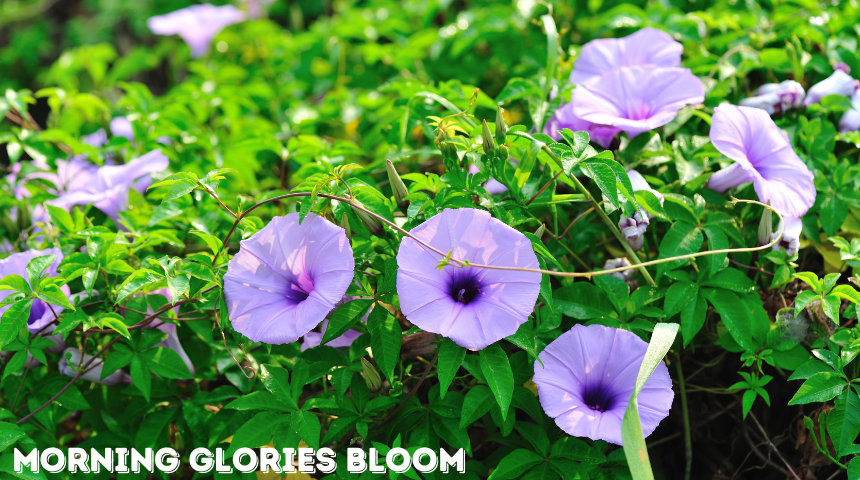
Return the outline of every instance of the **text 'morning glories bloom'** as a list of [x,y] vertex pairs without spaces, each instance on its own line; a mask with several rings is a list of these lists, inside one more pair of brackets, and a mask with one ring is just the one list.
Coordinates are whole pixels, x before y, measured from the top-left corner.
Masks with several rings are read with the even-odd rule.
[[[124,210],[128,203],[129,190],[134,186],[136,181],[153,173],[159,173],[165,170],[169,165],[169,159],[159,150],[154,150],[125,164],[100,167],[90,177],[84,185],[76,185],[76,190],[71,190],[56,199],[48,201],[48,204],[61,208],[68,209],[75,205],[93,204],[111,218],[117,219],[120,211]],[[82,166],[80,170],[87,171]]]
[[771,114],[777,113],[802,106],[805,95],[804,89],[798,82],[791,80],[787,80],[780,83],[771,83],[765,84],[759,87],[756,92],[756,96],[742,99],[738,105],[751,107],[760,108]]
[[188,45],[193,57],[199,57],[207,53],[213,39],[225,28],[230,25],[242,22],[246,19],[246,13],[232,5],[216,6],[209,4],[201,4],[187,7],[164,15],[151,17],[147,21],[147,25],[154,34],[161,35],[179,35]]
[[760,201],[770,205],[783,216],[800,218],[814,204],[816,193],[812,174],[806,165],[793,150],[786,135],[776,126],[766,111],[755,108],[734,106],[726,102],[715,108],[709,135],[715,149],[736,163],[713,174],[709,180],[708,187],[721,193],[747,182],[752,181]]
[[594,124],[612,127],[624,132],[632,139],[639,134],[667,124],[677,115],[678,110],[687,105],[701,103],[704,99],[704,90],[701,81],[687,69],[645,66],[619,68],[600,77],[600,81],[592,85],[585,85],[578,87],[573,91],[571,99],[573,113],[577,118]]
[[[597,325],[577,325],[550,343],[539,355],[540,361],[535,362],[533,380],[537,386],[541,405],[546,414],[555,419],[557,425],[568,434],[622,445],[621,424],[634,388],[637,376],[648,345],[636,335],[628,331]],[[667,367],[661,361],[637,397],[643,434],[647,437],[669,413],[674,395]]]
[[851,96],[860,86],[860,82],[849,75],[850,69],[844,64],[840,63],[835,66],[833,74],[824,80],[812,86],[809,90],[804,101],[804,106],[808,106],[820,102],[823,97],[830,95],[834,95]]
[[626,37],[601,39],[593,40],[584,45],[574,64],[570,77],[571,85],[588,85],[597,83],[602,75],[621,67],[650,65],[662,67],[680,67],[683,46],[672,38],[668,33],[652,28],[644,28]]
[[343,229],[310,212],[299,224],[300,213],[294,213],[281,217],[276,217],[260,231],[240,243],[240,250],[230,261],[224,278],[226,301],[231,323],[235,330],[254,341],[277,344],[294,342],[318,325],[343,297],[353,279],[355,263],[350,244]]
[[[411,238],[403,238],[397,257],[397,289],[403,313],[409,321],[426,331],[439,334],[449,338],[459,345],[472,350],[478,350],[515,333],[521,324],[525,322],[533,309],[540,290],[541,273],[447,265],[440,271],[437,266],[441,258]],[[491,216],[487,211],[469,208],[444,210],[410,231],[413,236],[443,252],[451,252],[452,258],[487,265],[538,269],[539,264],[531,243],[523,234]]]
[[[59,265],[65,256],[57,247],[44,250],[31,250],[13,254],[0,261],[0,279],[9,275],[16,274],[29,281],[26,269],[29,262],[35,258],[50,255],[55,255],[54,262],[45,269],[43,275],[55,276]],[[27,324],[28,329],[31,333],[35,333],[45,327],[55,319],[54,312],[58,315],[63,311],[62,307],[54,305],[50,306],[40,299],[36,299],[31,306]],[[0,290],[0,302],[13,292],[8,290]],[[68,286],[64,285],[61,288],[68,298],[70,292]],[[11,305],[0,307],[0,315],[9,309]]]
[[[634,213],[632,218],[627,217],[622,214],[619,223],[619,228],[628,243],[634,251],[640,250],[644,245],[644,234],[651,220],[654,216],[641,208]],[[634,170],[629,170],[627,173],[631,183],[634,192],[643,191],[648,191],[655,195],[662,205],[664,200],[663,196],[660,192],[653,190],[641,174]]]

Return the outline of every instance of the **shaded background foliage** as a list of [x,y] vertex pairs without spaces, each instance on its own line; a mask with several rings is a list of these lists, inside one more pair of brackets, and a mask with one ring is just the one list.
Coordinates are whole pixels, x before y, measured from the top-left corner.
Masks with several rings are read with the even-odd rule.
[[[625,253],[599,221],[588,217],[560,241],[560,232],[589,207],[573,197],[575,189],[559,180],[532,208],[519,208],[554,176],[542,153],[516,197],[478,197],[446,178],[430,117],[451,113],[416,93],[431,92],[465,111],[475,88],[481,89],[471,113],[493,123],[498,103],[505,106],[508,124],[533,128],[542,97],[548,43],[538,19],[550,9],[536,1],[276,1],[267,18],[228,27],[213,41],[211,54],[195,61],[180,38],[150,35],[145,19],[192,4],[181,0],[46,0],[2,2],[0,11],[0,89],[37,91],[29,108],[42,133],[4,121],[0,126],[0,164],[9,171],[16,162],[67,158],[63,145],[101,165],[109,158],[131,159],[163,145],[173,172],[190,172],[201,178],[215,168],[235,169],[217,184],[220,198],[233,210],[295,189],[306,192],[335,166],[356,163],[364,167],[345,174],[368,207],[391,219],[395,210],[383,160],[394,159],[415,197],[403,213],[410,228],[444,206],[487,206],[499,218],[527,233],[545,225],[546,263],[570,271],[592,270]],[[803,417],[810,417],[819,436],[821,412],[835,411],[844,418],[860,412],[851,389],[836,400],[788,406],[801,384],[786,379],[810,358],[809,349],[828,350],[846,360],[848,380],[857,376],[855,308],[844,301],[839,329],[820,310],[808,309],[809,325],[787,346],[777,313],[810,287],[790,276],[795,272],[843,273],[842,286],[860,263],[858,208],[857,177],[858,133],[837,134],[836,125],[849,104],[831,97],[817,106],[775,117],[801,157],[816,173],[817,203],[805,218],[803,247],[794,266],[778,255],[732,254],[729,270],[742,273],[726,290],[766,311],[775,338],[757,339],[746,352],[720,321],[720,302],[711,302],[695,338],[680,338],[667,360],[677,388],[674,409],[648,440],[655,471],[664,478],[685,478],[684,451],[693,452],[692,478],[783,478],[790,473],[768,445],[770,441],[801,478],[827,478],[840,471],[811,438]],[[615,146],[618,160],[645,173],[654,188],[686,197],[692,206],[665,207],[670,222],[654,222],[646,235],[645,259],[688,253],[661,245],[670,224],[703,230],[721,214],[731,216],[733,247],[754,245],[761,208],[749,206],[730,208],[725,197],[703,188],[708,173],[725,161],[707,141],[709,112],[722,101],[736,103],[764,83],[793,78],[808,87],[828,76],[838,61],[858,72],[858,2],[653,1],[633,2],[581,0],[552,3],[552,14],[560,32],[560,62],[550,91],[569,98],[566,78],[583,43],[596,38],[624,36],[648,25],[665,30],[685,46],[683,65],[703,80],[707,91],[703,109],[684,110],[670,127]],[[321,411],[350,418],[352,405],[331,405],[331,392],[369,395],[359,376],[368,334],[345,354],[323,347],[300,354],[298,345],[253,347],[227,326],[226,344],[214,324],[218,297],[199,293],[214,284],[195,276],[188,294],[208,301],[180,305],[178,316],[208,320],[181,322],[180,337],[196,368],[195,381],[173,381],[155,361],[152,392],[79,383],[64,399],[23,425],[33,446],[173,445],[187,453],[190,445],[215,445],[260,414],[253,408],[226,407],[235,398],[272,389],[243,375],[230,354],[262,374],[266,364],[288,367],[294,400],[318,397]],[[419,419],[418,427],[382,422],[395,405],[366,416],[366,425],[382,424],[371,439],[392,447],[397,441],[471,447],[470,476],[486,477],[516,450],[539,451],[550,442],[574,456],[567,478],[629,478],[622,451],[605,443],[567,439],[529,400],[523,400],[513,423],[502,420],[494,403],[467,406],[466,399],[483,381],[477,354],[469,353],[447,396],[441,399],[435,370],[404,412]],[[112,251],[103,260],[121,259],[134,269],[165,255],[199,266],[211,260],[233,220],[201,190],[160,203],[169,194],[164,188],[141,196],[133,192],[126,220],[140,236],[139,256]],[[684,322],[661,298],[678,280],[714,266],[702,259],[659,278],[658,315],[612,309],[603,283],[551,279],[553,313],[530,320],[528,343],[504,343],[519,396],[527,399],[531,365],[525,344],[539,349],[575,323],[594,321],[633,330],[646,338],[655,318]],[[56,354],[46,369],[3,371],[4,417],[20,418],[43,403],[68,380],[55,372]],[[376,398],[413,389],[432,355],[434,338],[415,331],[398,315],[404,339],[394,385],[388,384]],[[11,211],[25,212],[52,195],[37,184],[30,186],[30,200],[18,200],[4,183],[0,206],[4,214],[3,237],[20,249],[43,245]],[[354,248],[371,290],[384,282],[392,245],[366,233],[353,213],[346,212],[356,237]],[[134,144],[119,138],[96,150],[79,142],[118,116],[128,116],[134,129]],[[230,252],[274,215],[298,210],[302,202],[269,203],[240,224]],[[764,386],[769,398],[752,396],[754,421],[746,415],[744,389],[726,390],[741,379],[737,372],[775,378]],[[72,251],[85,243],[83,214],[52,240]],[[106,270],[95,286],[111,298],[130,270]],[[85,213],[92,225],[110,227],[96,235],[109,243],[118,241],[112,221],[94,207]],[[323,426],[322,442],[345,446],[356,431]],[[152,295],[120,302],[136,310],[160,309],[165,299]],[[527,466],[513,476],[556,478],[564,473]],[[847,462],[855,451],[828,436],[830,450]],[[581,314],[583,297],[606,299],[595,313]],[[860,423],[833,422],[852,444]],[[81,309],[93,319],[118,308],[104,304]],[[110,336],[93,332],[86,349],[92,355]],[[338,377],[322,381],[316,369],[340,367]],[[688,419],[680,407],[681,372],[689,403]],[[468,147],[481,129],[463,121]],[[142,352],[150,340],[142,333],[129,344]],[[78,326],[68,344],[87,343]],[[710,235],[693,249],[716,249]],[[74,292],[85,289],[80,278],[71,278]],[[755,199],[752,186],[734,194]],[[528,147],[511,142],[518,159]],[[129,326],[144,317],[126,314]]]

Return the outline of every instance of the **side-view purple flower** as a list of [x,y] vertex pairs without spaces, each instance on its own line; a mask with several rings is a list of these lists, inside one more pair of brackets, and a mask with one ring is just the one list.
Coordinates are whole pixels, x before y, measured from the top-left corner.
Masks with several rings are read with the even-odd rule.
[[225,28],[230,25],[242,22],[246,19],[246,13],[232,5],[216,6],[209,4],[201,4],[191,6],[163,15],[151,17],[147,21],[148,28],[156,35],[178,35],[186,42],[190,49],[193,57],[200,57],[207,53],[214,38]]

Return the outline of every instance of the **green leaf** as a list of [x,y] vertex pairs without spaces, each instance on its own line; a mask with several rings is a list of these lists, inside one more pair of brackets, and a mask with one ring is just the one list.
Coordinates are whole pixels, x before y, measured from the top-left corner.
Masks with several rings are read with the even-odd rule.
[[11,290],[23,293],[30,293],[31,291],[30,286],[24,278],[16,274],[12,274],[0,279],[0,291]]
[[[695,283],[680,281],[674,283],[669,287],[664,300],[664,310],[667,318],[679,313],[687,307],[691,302],[695,302],[698,292],[698,287]],[[682,332],[683,334],[683,325]]]
[[529,144],[528,148],[523,156],[522,161],[517,166],[514,176],[516,180],[518,189],[522,189],[528,179],[535,164],[537,157],[541,150],[543,144],[533,139]]
[[274,365],[264,364],[261,368],[260,377],[266,389],[273,394],[278,401],[284,404],[292,406],[294,410],[298,408],[291,392],[289,381],[289,373],[285,368]]
[[373,300],[367,299],[359,299],[348,302],[340,307],[332,314],[323,336],[322,344],[325,344],[341,336],[352,327],[355,323],[359,322],[373,304]]
[[276,428],[283,422],[290,419],[290,416],[272,412],[261,412],[256,415],[245,423],[235,432],[229,448],[225,454],[226,458],[230,458],[238,449],[244,447],[255,448],[267,445],[272,439]]
[[294,410],[277,399],[273,394],[268,391],[256,391],[238,398],[223,407],[226,409],[241,410],[261,410],[281,412],[288,412]]
[[533,451],[526,449],[516,449],[503,458],[487,480],[507,480],[517,478],[531,468],[545,461],[545,459]]
[[148,269],[140,269],[131,274],[121,285],[117,294],[117,298],[116,303],[121,303],[125,298],[146,286],[164,279],[164,275]]
[[694,300],[685,306],[681,312],[681,324],[680,328],[683,340],[684,347],[689,345],[703,326],[706,318],[707,310],[707,302],[702,292],[699,292]]
[[464,398],[461,410],[461,416],[459,426],[463,430],[473,423],[489,411],[495,404],[492,391],[485,385],[479,384],[469,389]]
[[216,256],[219,253],[222,247],[222,242],[218,238],[204,232],[196,230],[192,230],[191,233],[197,236],[203,240]]
[[806,404],[816,402],[825,402],[831,400],[841,393],[848,384],[841,376],[834,372],[823,372],[814,375],[806,380],[789,402],[788,405]]
[[55,305],[57,305],[69,310],[74,311],[75,309],[59,286],[51,283],[43,286],[37,293],[37,297],[45,302]]
[[50,265],[54,263],[56,259],[56,255],[51,254],[32,258],[26,268],[30,286],[34,288],[40,284],[42,274]]
[[754,351],[757,347],[752,338],[752,319],[751,314],[744,306],[737,294],[726,290],[718,289],[703,289],[702,292],[709,302],[713,305],[733,339],[743,348],[748,351]]
[[804,309],[810,303],[820,296],[811,291],[804,291],[799,293],[795,300],[795,316],[798,316]]
[[25,327],[30,314],[30,310],[34,300],[31,298],[25,298],[14,303],[4,312],[0,318],[0,347],[3,347],[15,339],[21,329]]
[[291,414],[291,427],[301,438],[310,447],[316,450],[320,449],[320,437],[321,427],[318,417],[307,411],[296,411]]
[[596,158],[593,157],[584,161],[583,164],[589,173],[589,176],[593,179],[600,189],[606,200],[613,210],[619,207],[617,184],[616,176],[615,172],[608,162],[613,162],[615,161]]
[[671,347],[677,334],[679,324],[662,323],[655,326],[651,339],[638,373],[632,395],[623,419],[621,432],[624,452],[633,480],[653,480],[653,476],[639,416],[639,412],[637,398],[648,379]]
[[[97,323],[101,328],[110,328],[127,338],[130,338],[130,334],[127,326],[123,318],[115,312],[111,312],[103,315],[98,318]],[[183,377],[187,379],[191,377]]]
[[854,287],[850,285],[836,285],[831,291],[831,295],[835,295],[842,299],[849,301],[855,304],[860,304],[860,295]]
[[394,381],[394,370],[398,362],[402,340],[402,333],[399,322],[384,308],[378,305],[371,313],[368,319],[368,327],[371,337],[371,345],[377,365],[392,385]]
[[494,343],[480,351],[480,367],[494,396],[501,410],[503,420],[506,420],[506,415],[511,402],[514,386],[513,373],[507,355],[498,343]]
[[830,411],[826,418],[827,427],[837,452],[841,454],[850,446],[851,446],[860,434],[860,396],[852,389],[848,389],[843,397],[838,398],[836,402],[836,407]]
[[460,367],[466,355],[466,349],[458,345],[448,338],[443,338],[439,345],[439,353],[437,367],[437,374],[440,387],[440,397],[443,399],[452,381]]
[[757,290],[757,285],[745,274],[739,270],[732,268],[727,268],[718,272],[714,275],[699,283],[701,286],[716,287],[739,293],[751,293]]
[[149,359],[149,364],[153,371],[163,377],[175,379],[190,379],[194,377],[183,360],[174,350],[164,347],[157,347],[151,350],[154,354]]
[[130,373],[134,386],[139,389],[148,403],[150,401],[151,387],[151,375],[148,366],[142,358],[141,355],[134,355],[131,361]]
[[822,298],[821,305],[823,311],[838,327],[839,323],[839,314],[841,301],[839,296],[830,294]]
[[[701,249],[703,242],[703,236],[700,228],[685,222],[679,222],[674,223],[666,233],[660,243],[659,250],[659,258],[662,259],[690,254],[697,252]],[[657,266],[657,277],[668,271],[678,267],[686,263],[685,259],[671,262],[662,263]]]
[[64,209],[46,203],[44,204],[53,223],[58,226],[63,233],[73,233],[75,229],[73,221],[69,212]]
[[160,410],[147,415],[141,423],[135,435],[134,445],[136,449],[156,448],[168,442],[167,427],[179,409],[174,408],[172,409]]

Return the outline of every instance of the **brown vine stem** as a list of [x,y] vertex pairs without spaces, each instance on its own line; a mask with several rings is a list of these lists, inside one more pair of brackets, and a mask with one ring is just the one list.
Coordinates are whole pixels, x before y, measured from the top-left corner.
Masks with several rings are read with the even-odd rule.
[[[562,277],[587,278],[615,273],[637,268],[646,273],[645,267],[681,260],[687,260],[710,255],[760,251],[775,246],[782,236],[782,227],[770,243],[757,247],[752,247],[714,250],[689,254],[644,262],[640,261],[633,251],[637,264],[593,272],[560,272],[549,270],[518,267],[509,267],[472,263],[467,260],[460,260],[452,257],[416,237],[401,227],[381,216],[359,205],[353,203],[350,199],[327,194],[317,193],[317,197],[345,202],[354,208],[366,213],[412,239],[427,249],[447,259],[450,264],[459,267],[473,267],[500,270],[532,272]],[[258,203],[239,214],[222,244],[222,252],[227,246],[230,238],[239,222],[250,212],[267,203],[295,197],[311,196],[312,192],[297,192],[271,198]],[[783,216],[770,206],[757,201],[732,198],[731,203],[746,203],[758,205],[773,211],[781,221]],[[630,248],[626,241],[621,242],[631,254]],[[603,210],[598,207],[597,211],[605,216]],[[213,258],[213,266],[218,257]],[[611,220],[606,217],[611,225]],[[592,198],[588,192],[587,196]],[[646,278],[651,278],[649,274]]]
[[774,451],[777,456],[783,463],[788,469],[791,474],[796,480],[800,480],[799,476],[795,472],[793,468],[781,454],[777,448],[772,442],[764,429],[753,412],[749,411],[750,415],[754,421],[759,430],[762,434],[766,442],[770,448]]

